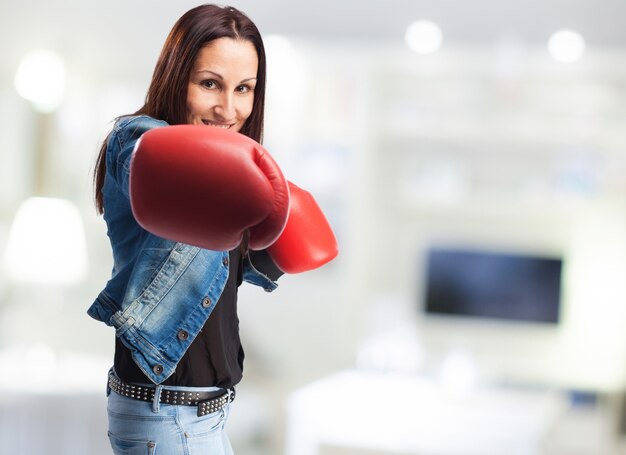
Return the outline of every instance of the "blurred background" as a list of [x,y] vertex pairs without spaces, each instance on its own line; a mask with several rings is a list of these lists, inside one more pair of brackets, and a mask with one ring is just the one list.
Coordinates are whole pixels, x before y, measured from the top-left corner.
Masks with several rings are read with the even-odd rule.
[[[290,179],[311,191],[327,214],[340,243],[340,255],[333,263],[307,274],[282,277],[279,289],[270,295],[249,285],[240,288],[240,322],[246,356],[245,375],[227,427],[237,455],[347,455],[352,454],[489,455],[612,455],[625,453],[626,309],[626,4],[620,0],[521,1],[391,0],[386,2],[241,0],[230,3],[248,13],[265,37],[269,60],[265,143]],[[86,310],[109,278],[112,260],[104,223],[93,207],[91,177],[95,156],[115,117],[135,111],[142,103],[161,46],[178,16],[199,3],[188,1],[0,1],[0,454],[107,454],[105,383],[114,347],[114,330],[87,317]]]

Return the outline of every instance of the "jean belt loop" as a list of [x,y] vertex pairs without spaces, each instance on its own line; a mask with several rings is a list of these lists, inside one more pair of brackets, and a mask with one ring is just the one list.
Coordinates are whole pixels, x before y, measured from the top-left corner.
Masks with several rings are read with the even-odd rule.
[[154,414],[160,412],[160,399],[161,393],[163,386],[161,385],[157,385],[155,389],[152,408]]

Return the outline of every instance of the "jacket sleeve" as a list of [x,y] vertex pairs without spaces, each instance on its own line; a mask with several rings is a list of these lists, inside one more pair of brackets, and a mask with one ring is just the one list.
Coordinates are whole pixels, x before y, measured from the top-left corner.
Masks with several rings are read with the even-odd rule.
[[166,122],[146,116],[137,116],[133,117],[123,117],[117,122],[109,136],[107,142],[107,150],[106,161],[107,173],[116,183],[124,195],[129,199],[129,183],[130,163],[136,143],[141,136],[147,131],[153,128],[167,126]]
[[266,291],[270,292],[278,287],[277,280],[284,274],[273,261],[266,250],[250,250],[246,255],[244,259],[244,272],[243,279],[247,282],[262,287]]

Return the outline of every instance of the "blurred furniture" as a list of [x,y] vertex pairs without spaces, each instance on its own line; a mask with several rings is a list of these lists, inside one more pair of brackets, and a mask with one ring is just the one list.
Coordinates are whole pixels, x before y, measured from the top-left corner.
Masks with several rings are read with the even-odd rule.
[[288,401],[288,426],[286,438],[286,455],[319,455],[322,447],[341,447],[375,451],[427,455],[539,455],[546,438],[566,408],[567,400],[563,394],[552,391],[533,389],[501,388],[451,389],[426,378],[354,370],[341,372],[313,383],[293,392]]
[[107,437],[106,388],[106,374],[110,365],[110,361],[80,354],[66,353],[57,353],[45,345],[7,347],[0,352],[0,454],[41,455],[62,455],[73,454],[110,455],[111,451]]
[[111,451],[107,437],[106,399],[103,388],[99,393],[51,393],[47,391],[35,391],[35,393],[15,392],[8,393],[4,390],[0,392],[0,454],[38,455],[42,454],[53,455],[81,454],[100,455],[110,455]]

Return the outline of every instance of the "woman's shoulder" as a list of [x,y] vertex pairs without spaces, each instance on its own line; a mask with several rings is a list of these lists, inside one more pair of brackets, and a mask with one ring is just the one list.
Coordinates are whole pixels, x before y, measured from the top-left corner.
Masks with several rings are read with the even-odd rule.
[[132,143],[138,139],[142,134],[151,129],[159,127],[168,126],[167,122],[145,115],[132,115],[119,117],[116,121],[108,137],[108,148],[114,147],[123,148],[128,144],[133,145]]
[[145,131],[152,128],[158,127],[167,126],[167,122],[145,115],[129,115],[120,117],[117,119],[113,127],[112,133],[119,133],[120,131],[124,131],[131,130],[129,131],[138,130]]

